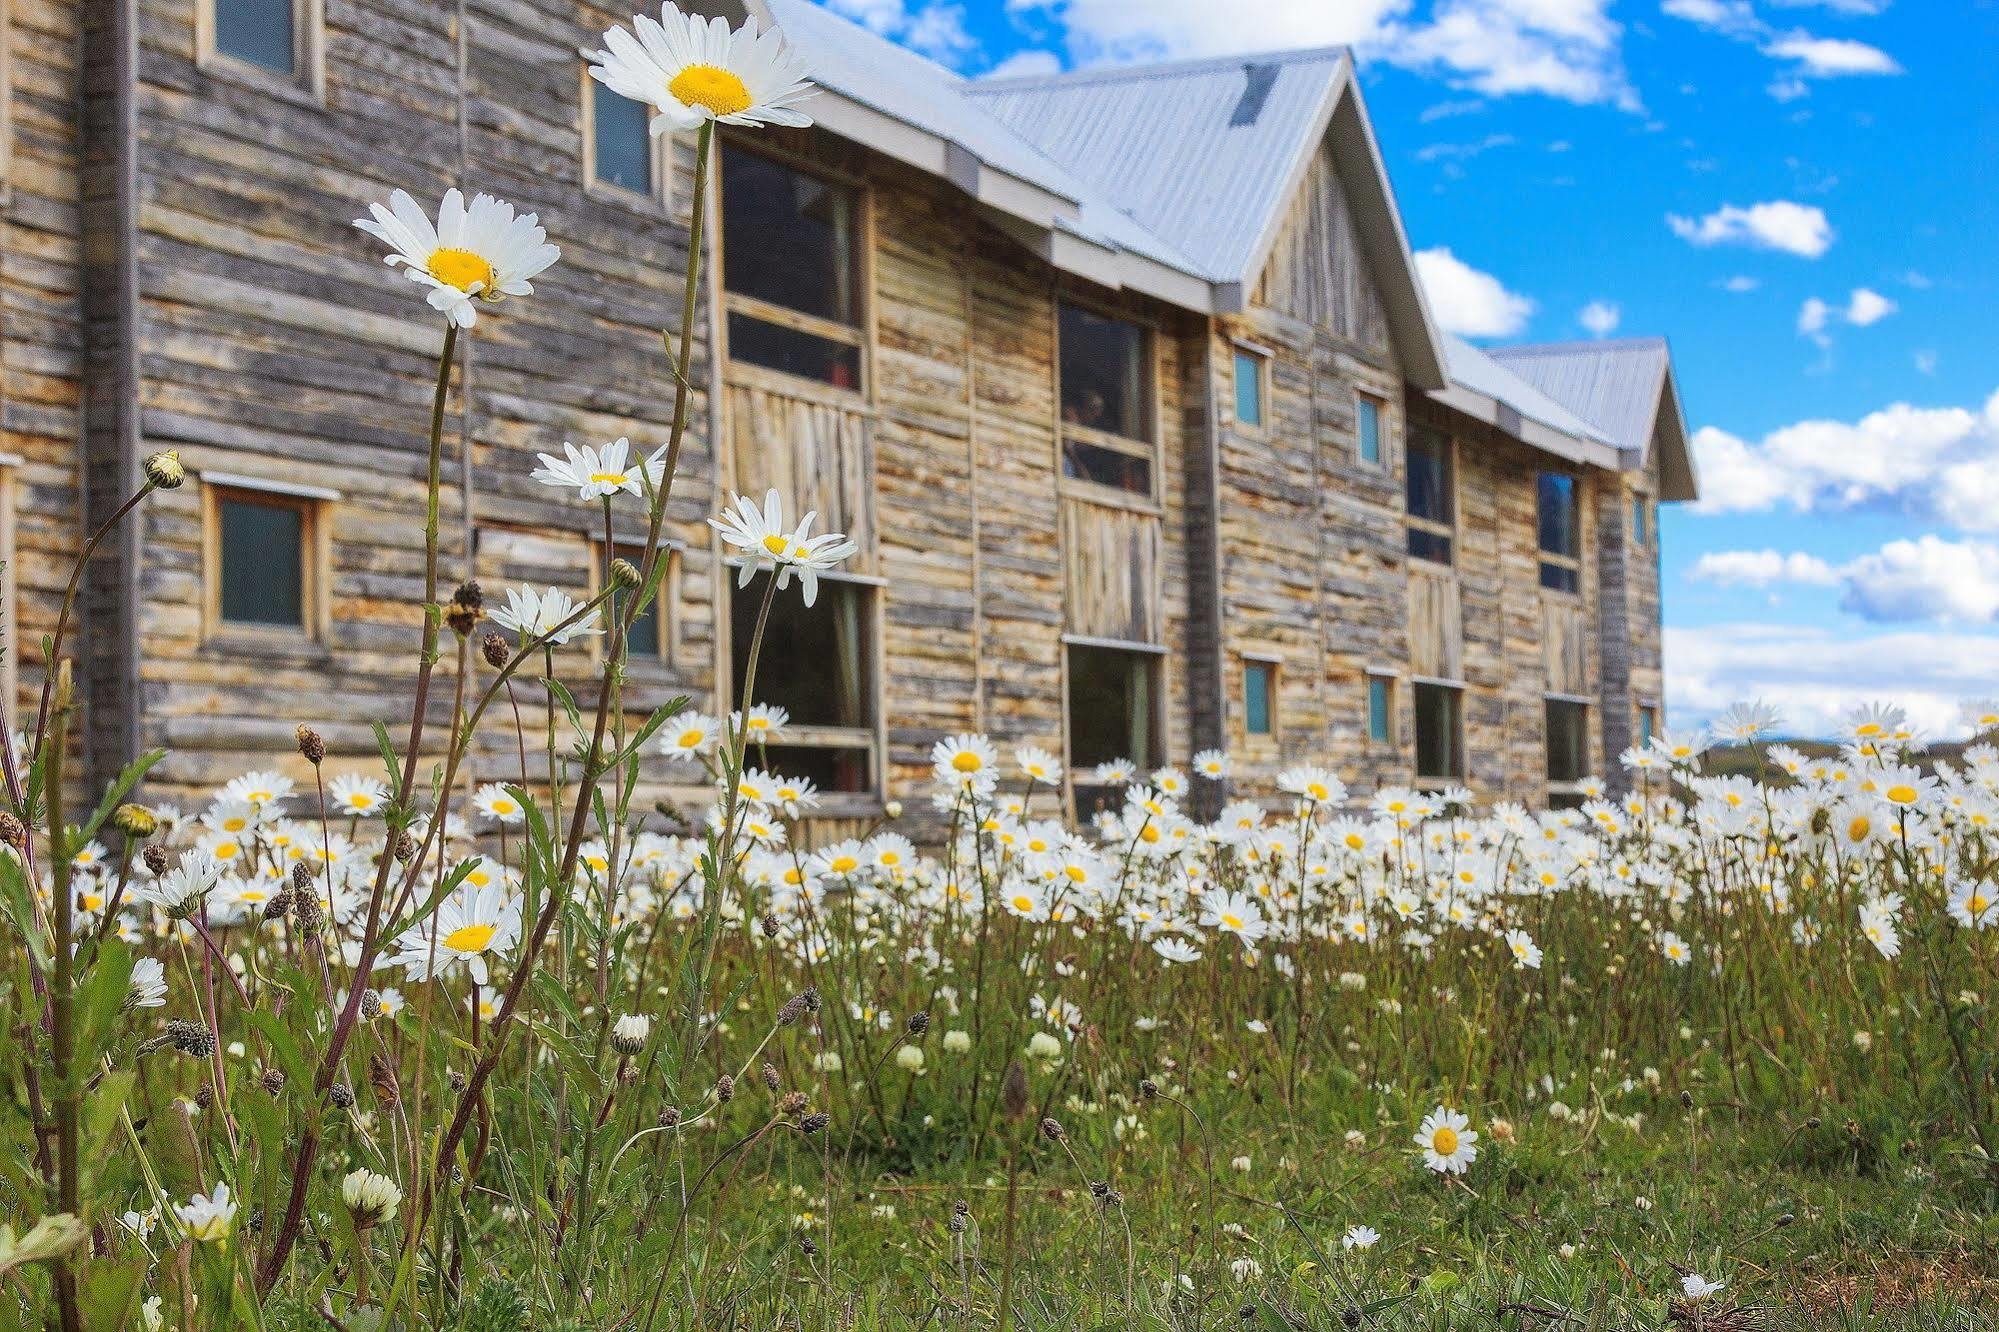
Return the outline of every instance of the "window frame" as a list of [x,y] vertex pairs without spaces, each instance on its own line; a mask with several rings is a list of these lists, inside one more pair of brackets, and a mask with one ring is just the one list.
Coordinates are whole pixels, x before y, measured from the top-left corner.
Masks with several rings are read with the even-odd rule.
[[[1373,749],[1394,748],[1397,744],[1396,692],[1400,682],[1397,674],[1390,670],[1369,668],[1364,672],[1363,721],[1362,735],[1364,744]],[[1375,713],[1374,700],[1376,687],[1382,690],[1382,712],[1383,734],[1376,736],[1374,728]]]
[[[1544,694],[1543,743],[1545,785],[1552,806],[1557,798],[1580,796],[1583,784],[1591,775],[1589,725],[1593,701],[1583,697],[1553,693]],[[1555,758],[1553,722],[1557,708],[1577,710],[1580,729],[1576,744],[1576,756],[1580,762],[1581,772],[1573,777],[1558,778],[1553,771]]]
[[591,64],[587,60],[582,63],[579,120],[582,180],[586,193],[595,198],[652,211],[665,209],[671,200],[672,135],[651,133],[651,108],[647,115],[647,157],[651,179],[651,188],[641,192],[597,176],[596,114],[598,97],[610,90],[590,75]]
[[[1270,416],[1272,376],[1270,352],[1259,345],[1243,342],[1232,342],[1231,346],[1232,368],[1231,382],[1233,390],[1232,407],[1234,426],[1241,433],[1258,436],[1266,436],[1271,433]],[[1245,423],[1240,412],[1243,367],[1246,361],[1254,367],[1258,419],[1253,423]]]
[[[1358,388],[1354,393],[1355,405],[1355,459],[1359,465],[1385,471],[1389,465],[1387,402],[1382,396]],[[1360,427],[1364,408],[1372,408],[1375,424],[1375,458],[1369,459],[1363,448],[1363,435]]]
[[[1464,683],[1424,677],[1412,677],[1412,714],[1413,718],[1411,768],[1415,786],[1426,789],[1468,781],[1468,758],[1465,740],[1465,705],[1467,689]],[[1456,771],[1447,773],[1425,773],[1419,770],[1422,758],[1423,701],[1426,690],[1440,691],[1454,700],[1450,710],[1453,734],[1450,738],[1450,749]]]
[[[1281,656],[1273,653],[1246,651],[1239,653],[1244,742],[1250,748],[1269,748],[1280,743],[1283,730],[1281,696],[1284,663]],[[1265,706],[1267,728],[1261,731],[1250,730],[1249,680],[1251,675],[1260,671],[1267,675]]]
[[216,0],[195,0],[195,64],[205,74],[227,77],[288,100],[324,107],[326,98],[326,0],[291,0],[294,46],[294,70],[285,74],[222,50],[217,41]]
[[[864,751],[870,778],[860,791],[822,790],[813,816],[819,819],[878,815],[886,799],[887,761],[885,706],[886,657],[884,640],[887,581],[878,577],[835,571],[820,572],[820,600],[836,589],[853,587],[864,600],[861,615],[867,627],[868,645],[860,664],[867,674],[864,692],[869,720],[863,726],[843,727],[794,722],[787,726],[779,747]],[[718,597],[715,640],[719,658],[714,691],[719,713],[725,718],[742,705],[735,695],[734,597],[740,594],[762,596],[754,577],[746,589],[738,587],[741,560],[731,558],[715,560]],[[772,607],[800,597],[796,585],[780,593]]]
[[1656,541],[1657,517],[1656,509],[1647,493],[1641,490],[1634,490],[1631,494],[1631,535],[1634,546],[1642,550],[1651,549]]
[[[768,376],[789,390],[803,385],[842,402],[865,402],[871,398],[875,374],[873,265],[875,210],[872,192],[860,177],[771,145],[746,146],[734,135],[716,138],[710,169],[710,189],[714,195],[711,264],[721,312],[713,325],[726,375],[740,380]],[[854,209],[849,259],[857,320],[852,326],[729,290],[726,279],[727,216],[722,163],[723,154],[737,151],[848,191]],[[736,358],[730,345],[729,324],[737,316],[855,348],[859,383],[848,386]]]
[[[340,500],[340,493],[322,488],[212,472],[201,476],[202,536],[202,634],[204,642],[277,645],[325,644],[330,628],[330,507]],[[222,505],[229,500],[300,512],[301,617],[298,627],[225,619],[222,608]]]
[[[1583,532],[1584,478],[1577,473],[1560,468],[1537,468],[1535,475],[1536,513],[1537,580],[1542,592],[1572,599],[1580,598],[1584,582],[1583,557],[1585,546]],[[1572,520],[1570,526],[1575,536],[1576,550],[1574,554],[1550,550],[1542,544],[1542,532],[1545,525],[1541,507],[1543,496],[1542,479],[1547,476],[1567,478],[1571,482]],[[1550,569],[1573,576],[1575,588],[1552,586],[1548,581]]]
[[[1059,493],[1075,495],[1116,506],[1156,513],[1163,507],[1161,377],[1159,372],[1160,340],[1158,325],[1148,318],[1064,291],[1056,291],[1051,302],[1051,336],[1054,419],[1056,431],[1056,472]],[[1100,318],[1132,325],[1141,334],[1142,348],[1138,363],[1146,381],[1140,388],[1150,439],[1137,439],[1063,419],[1061,331],[1064,305]],[[1140,492],[1068,475],[1065,444],[1072,438],[1080,444],[1102,448],[1146,463],[1150,489]]]
[[1655,703],[1642,702],[1636,706],[1634,722],[1635,745],[1640,748],[1649,748],[1651,742],[1659,733],[1659,716],[1660,710]]
[[1450,507],[1450,521],[1441,522],[1411,513],[1408,504],[1408,486],[1409,468],[1418,450],[1416,432],[1412,431],[1404,455],[1404,479],[1403,492],[1405,532],[1417,531],[1444,539],[1449,543],[1449,558],[1441,561],[1408,549],[1405,537],[1405,551],[1408,558],[1434,568],[1455,570],[1460,546],[1461,501],[1458,441],[1454,435],[1426,428],[1424,432],[1440,441],[1448,474],[1445,487]]
[[1078,788],[1094,788],[1094,764],[1082,767],[1075,759],[1071,715],[1074,684],[1073,653],[1076,649],[1118,652],[1143,661],[1150,676],[1148,687],[1148,753],[1144,755],[1125,755],[1144,775],[1163,763],[1171,748],[1165,730],[1168,714],[1165,696],[1169,682],[1167,678],[1167,648],[1154,644],[1064,633],[1061,637],[1061,755],[1065,786],[1064,797],[1072,818],[1081,817],[1075,798]]

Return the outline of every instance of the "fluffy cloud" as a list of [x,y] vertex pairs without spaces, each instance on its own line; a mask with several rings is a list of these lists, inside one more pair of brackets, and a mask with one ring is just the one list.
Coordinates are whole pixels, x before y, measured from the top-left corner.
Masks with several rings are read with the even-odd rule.
[[1870,289],[1862,287],[1854,290],[1851,294],[1845,316],[1846,320],[1853,325],[1863,327],[1869,326],[1896,312],[1898,308],[1897,303]]
[[1844,308],[1833,306],[1816,296],[1808,298],[1802,303],[1796,325],[1799,335],[1810,338],[1822,347],[1829,347],[1832,341],[1827,327],[1835,318],[1855,327],[1868,327],[1895,313],[1899,308],[1896,302],[1867,287],[1853,289]]
[[1822,208],[1778,199],[1746,206],[1726,205],[1697,219],[1670,213],[1666,221],[1675,234],[1693,245],[1705,247],[1723,244],[1739,244],[1785,252],[1807,258],[1819,258],[1830,247],[1835,234]]
[[1032,48],[1019,50],[998,63],[989,73],[990,77],[1039,76],[1053,75],[1060,72],[1062,67],[1060,57],[1049,51]]
[[1958,407],[1922,408],[1899,402],[1851,423],[1820,419],[1784,426],[1753,443],[1709,425],[1696,432],[1693,443],[1703,480],[1699,511],[1758,511],[1784,503],[1800,511],[1831,511],[1871,502],[1889,502],[1941,518],[1966,531],[1999,531],[1999,450],[1999,392],[1979,411]]
[[943,64],[958,66],[978,50],[978,43],[965,28],[965,12],[962,5],[935,0],[912,10],[907,0],[822,0],[830,9],[882,36],[887,37]]
[[[1904,70],[1892,56],[1877,47],[1849,38],[1824,38],[1802,30],[1781,31],[1764,20],[1749,0],[1662,0],[1660,12],[1695,24],[1733,40],[1756,45],[1766,55],[1784,67],[1767,89],[1781,103],[1810,95],[1809,80],[1857,76],[1899,75]],[[1827,7],[1851,14],[1873,13],[1886,6],[1887,0],[1823,0]],[[1815,0],[1789,0],[1794,5],[1811,3]]]
[[1606,337],[1617,329],[1621,321],[1621,309],[1618,304],[1600,299],[1592,301],[1583,307],[1577,318],[1582,327],[1595,337]]
[[1833,313],[1832,307],[1818,297],[1810,297],[1802,304],[1796,326],[1800,336],[1816,337],[1822,335],[1828,324]]
[[1414,257],[1420,280],[1436,321],[1446,330],[1468,337],[1507,337],[1520,333],[1536,308],[1532,300],[1506,289],[1498,279],[1461,261],[1446,247],[1418,251]]
[[1766,29],[1748,0],[1663,0],[1660,9],[1665,15],[1685,20],[1730,36],[1758,36]]
[[1801,32],[1783,35],[1763,48],[1772,57],[1795,62],[1800,74],[1808,77],[1827,78],[1861,75],[1894,75],[1903,72],[1898,62],[1886,52],[1860,41],[1845,39],[1819,38]]
[[1855,634],[1828,629],[1762,624],[1726,624],[1664,631],[1668,705],[1673,725],[1705,722],[1733,702],[1759,697],[1780,705],[1787,735],[1830,736],[1843,713],[1868,702],[1891,701],[1906,708],[1916,726],[1927,735],[1941,737],[1964,734],[1960,713],[1966,700],[1988,696],[1999,673],[1999,636],[1966,632],[1896,632]]
[[1824,559],[1802,552],[1784,554],[1772,549],[1757,550],[1704,552],[1688,572],[1688,578],[1727,586],[1736,585],[1763,587],[1782,582],[1830,586],[1838,583],[1838,574]]

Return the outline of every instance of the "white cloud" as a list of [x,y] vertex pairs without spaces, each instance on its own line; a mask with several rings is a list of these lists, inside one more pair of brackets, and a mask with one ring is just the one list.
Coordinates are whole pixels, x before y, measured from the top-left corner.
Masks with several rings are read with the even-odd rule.
[[1531,299],[1507,290],[1498,279],[1461,261],[1446,247],[1417,251],[1414,257],[1420,281],[1437,322],[1448,331],[1468,337],[1504,337],[1519,334],[1537,307]]
[[1754,35],[1762,32],[1764,27],[1748,0],[1662,0],[1660,8],[1663,14],[1688,21],[1728,35]]
[[1851,294],[1845,317],[1848,323],[1861,327],[1871,326],[1897,311],[1898,307],[1894,301],[1868,288],[1856,288]]
[[1926,376],[1933,376],[1937,370],[1938,362],[1938,353],[1933,349],[1918,349],[1913,354],[1913,363],[1918,372]]
[[899,30],[907,20],[904,0],[824,0],[828,8],[880,35],[887,35]]
[[1719,284],[1724,291],[1736,294],[1742,294],[1755,291],[1761,286],[1760,280],[1752,276],[1738,274],[1726,278]]
[[1734,702],[1759,697],[1779,704],[1786,734],[1802,736],[1832,735],[1842,714],[1865,703],[1888,700],[1903,706],[1922,733],[1938,737],[1963,734],[1960,711],[1966,700],[1988,696],[1999,673],[1999,636],[1968,632],[1914,631],[1857,634],[1824,628],[1742,623],[1664,630],[1668,706],[1674,726],[1706,721]]
[[1815,37],[1801,32],[1781,36],[1765,47],[1765,53],[1775,58],[1794,61],[1801,76],[1823,78],[1863,75],[1894,75],[1904,72],[1898,62],[1884,50],[1856,40]]
[[1821,257],[1831,245],[1835,234],[1822,208],[1779,199],[1746,206],[1726,205],[1698,219],[1672,214],[1666,220],[1675,234],[1692,244],[1703,247],[1725,244],[1741,244],[1780,251],[1808,258]]
[[1491,149],[1513,145],[1516,141],[1512,134],[1496,133],[1477,141],[1465,143],[1438,143],[1427,145],[1414,154],[1419,161],[1450,160],[1463,160],[1475,157]]
[[1810,297],[1802,304],[1796,323],[1797,332],[1802,336],[1817,337],[1822,335],[1833,313],[1832,308],[1819,297]]
[[907,0],[823,0],[829,8],[881,36],[886,37],[941,63],[956,67],[979,50],[977,42],[966,29],[963,5],[936,0],[912,11]]
[[988,74],[992,77],[1012,77],[1016,76],[1037,77],[1052,75],[1060,72],[1062,67],[1060,57],[1050,51],[1029,48],[1016,51],[997,64]]
[[1785,8],[1796,8],[1821,7],[1843,15],[1852,16],[1871,16],[1885,12],[1894,0],[1771,0],[1775,5]]
[[1851,423],[1822,419],[1804,421],[1775,430],[1753,443],[1710,425],[1695,432],[1693,443],[1702,477],[1702,497],[1696,507],[1703,512],[1762,511],[1784,504],[1802,512],[1836,511],[1865,503],[1889,503],[1941,518],[1962,531],[1999,531],[1999,392],[1980,411],[1956,407],[1922,408],[1899,402]]
[[1047,20],[1061,29],[1066,47],[1075,63],[1086,65],[1229,54],[1325,45],[1376,43],[1389,39],[1410,0],[1359,0],[1338,4],[1299,4],[1292,0],[1237,0],[1225,5],[1199,0],[1008,0],[1007,11]]
[[1707,552],[1702,554],[1687,574],[1690,579],[1723,585],[1763,587],[1782,582],[1826,586],[1836,585],[1838,573],[1824,559],[1802,552],[1782,553],[1772,549]]
[[1438,120],[1452,117],[1479,113],[1485,109],[1486,103],[1478,99],[1462,99],[1460,100],[1449,100],[1431,105],[1423,110],[1418,117],[1420,123],[1428,124]]
[[1849,563],[1839,571],[1844,589],[1842,607],[1871,621],[1916,621],[1929,620],[1991,622],[1999,617],[1999,545],[1980,540],[1952,541],[1930,534],[1894,541]]
[[1578,314],[1578,323],[1594,337],[1606,337],[1617,329],[1621,321],[1621,309],[1618,304],[1600,299],[1589,302]]

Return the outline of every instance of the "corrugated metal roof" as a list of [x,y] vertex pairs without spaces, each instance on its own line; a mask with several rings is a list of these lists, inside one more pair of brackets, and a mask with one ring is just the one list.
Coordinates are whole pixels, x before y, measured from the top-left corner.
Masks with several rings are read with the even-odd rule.
[[1205,277],[1218,282],[1241,281],[1255,262],[1269,219],[1286,204],[1305,154],[1315,147],[1333,90],[1349,57],[1343,47],[1310,51],[968,83],[966,93],[1020,135],[1107,192],[1138,222],[1191,258]]
[[1493,347],[1486,352],[1492,359],[1597,427],[1602,434],[1621,448],[1643,454],[1651,442],[1669,362],[1667,343],[1658,337],[1621,340]]
[[1446,349],[1450,376],[1456,384],[1506,405],[1525,418],[1581,439],[1616,444],[1608,435],[1501,362],[1497,349],[1483,350],[1455,335],[1445,333],[1442,339]]

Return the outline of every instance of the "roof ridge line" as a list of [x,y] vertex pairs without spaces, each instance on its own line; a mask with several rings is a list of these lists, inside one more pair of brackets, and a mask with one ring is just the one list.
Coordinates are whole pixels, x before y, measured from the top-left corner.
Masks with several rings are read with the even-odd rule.
[[1524,355],[1548,352],[1594,349],[1652,348],[1666,346],[1667,340],[1663,334],[1635,334],[1621,338],[1585,338],[1546,342],[1489,345],[1484,350],[1493,355]]
[[1055,88],[1085,84],[1149,80],[1270,63],[1292,64],[1350,57],[1350,45],[1330,45],[1121,65],[1105,64],[1048,75],[983,76],[965,79],[966,91],[976,94],[988,91],[1013,91],[1036,88]]

